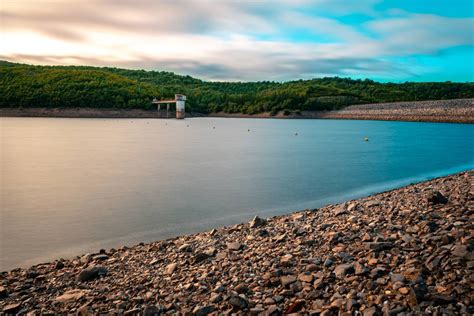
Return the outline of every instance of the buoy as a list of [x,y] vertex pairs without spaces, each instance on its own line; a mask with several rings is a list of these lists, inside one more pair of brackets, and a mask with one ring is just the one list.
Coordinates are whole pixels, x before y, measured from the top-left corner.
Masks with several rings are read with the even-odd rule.
[[215,129],[215,126],[212,128]]
[[250,132],[250,129],[248,129],[248,132]]
[[367,143],[369,141],[368,137],[365,137],[364,139]]
[[298,133],[296,131],[295,136],[298,136]]

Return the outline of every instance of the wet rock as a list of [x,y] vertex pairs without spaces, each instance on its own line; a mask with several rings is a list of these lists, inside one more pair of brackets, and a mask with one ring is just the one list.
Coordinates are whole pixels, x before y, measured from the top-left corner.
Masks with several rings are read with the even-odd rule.
[[92,266],[85,269],[84,269],[78,274],[77,279],[78,281],[85,282],[93,280],[99,277],[107,274],[108,272],[107,268],[106,268],[102,266]]
[[263,219],[257,216],[256,215],[250,223],[249,222],[250,228],[254,228],[262,226],[266,224],[266,220]]

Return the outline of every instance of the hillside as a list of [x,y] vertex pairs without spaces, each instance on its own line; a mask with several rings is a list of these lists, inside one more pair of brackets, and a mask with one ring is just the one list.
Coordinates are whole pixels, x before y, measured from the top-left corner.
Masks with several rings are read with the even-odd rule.
[[435,83],[380,83],[370,80],[355,80],[337,77],[283,82],[208,82],[187,76],[176,75],[170,72],[120,69],[107,67],[71,66],[36,66],[0,61],[0,108],[31,108],[35,107],[58,108],[84,107],[91,108],[136,109],[151,109],[150,100],[154,97],[162,99],[172,97],[176,92],[188,95],[187,111],[204,113],[217,112],[253,114],[267,112],[275,114],[279,111],[316,111],[337,110],[353,104],[469,98],[474,98],[474,83],[455,83],[451,82]]

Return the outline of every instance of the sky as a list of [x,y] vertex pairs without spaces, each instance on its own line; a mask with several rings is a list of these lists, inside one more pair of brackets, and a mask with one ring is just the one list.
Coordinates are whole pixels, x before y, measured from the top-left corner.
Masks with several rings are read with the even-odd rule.
[[333,76],[371,79],[384,82],[425,81],[474,81],[474,0],[226,0],[0,0],[0,59],[29,64],[110,66],[137,69],[173,71],[207,80],[252,81],[263,80],[282,81]]

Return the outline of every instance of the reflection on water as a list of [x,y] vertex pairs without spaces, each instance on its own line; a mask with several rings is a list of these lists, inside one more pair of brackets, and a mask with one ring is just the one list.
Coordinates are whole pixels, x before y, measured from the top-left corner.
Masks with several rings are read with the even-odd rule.
[[1,118],[1,183],[0,270],[47,261],[62,256],[67,257],[104,248],[159,239],[248,220],[255,214],[269,216],[303,208],[311,208],[403,185],[411,182],[474,167],[474,125],[362,121],[312,120],[278,120],[199,118],[185,120],[14,118]]

